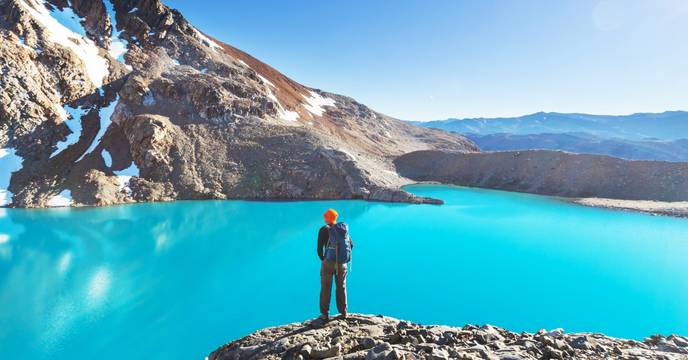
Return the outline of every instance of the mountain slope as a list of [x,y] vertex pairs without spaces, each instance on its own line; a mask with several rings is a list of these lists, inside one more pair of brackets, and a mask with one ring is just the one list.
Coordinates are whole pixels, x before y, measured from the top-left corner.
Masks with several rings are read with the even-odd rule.
[[662,113],[642,113],[620,116],[578,114],[548,113],[541,112],[520,117],[508,118],[501,118],[453,119],[424,122],[413,122],[418,125],[461,133],[469,133],[481,135],[504,133],[523,135],[527,134],[584,132],[600,137],[639,140],[650,138],[656,138],[670,140],[685,138],[688,133],[688,112],[680,111],[669,111]]
[[0,89],[0,197],[18,207],[40,207],[54,205],[103,205],[139,201],[218,198],[354,198],[389,201],[424,201],[398,189],[408,181],[395,173],[391,160],[404,153],[426,149],[477,151],[477,146],[460,136],[418,127],[380,114],[352,99],[303,86],[256,59],[197,30],[180,13],[154,0],[98,0],[85,2],[61,0],[0,0],[0,66],[3,70]]
[[656,160],[680,162],[688,162],[688,139],[672,140],[631,140],[619,138],[603,138],[585,133],[553,133],[514,135],[513,134],[500,133],[487,135],[463,134],[474,142],[484,151],[502,151],[539,149],[560,150],[578,153],[607,155],[620,158],[635,160]]

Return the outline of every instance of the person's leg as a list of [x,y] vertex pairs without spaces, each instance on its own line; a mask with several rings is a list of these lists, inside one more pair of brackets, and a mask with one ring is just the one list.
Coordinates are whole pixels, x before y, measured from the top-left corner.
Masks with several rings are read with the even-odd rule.
[[336,276],[336,302],[338,311],[341,315],[346,316],[347,312],[347,303],[346,284],[347,268],[347,264],[337,264],[338,270]]
[[320,302],[320,312],[322,316],[328,316],[331,298],[332,279],[334,271],[334,267],[327,261],[323,261],[321,266],[320,275],[321,279]]

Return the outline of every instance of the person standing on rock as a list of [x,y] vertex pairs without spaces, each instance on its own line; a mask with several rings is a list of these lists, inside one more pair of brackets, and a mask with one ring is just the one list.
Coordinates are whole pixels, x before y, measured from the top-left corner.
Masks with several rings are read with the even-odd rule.
[[328,209],[324,214],[325,225],[319,229],[318,237],[317,254],[321,261],[321,266],[320,275],[321,279],[320,302],[320,319],[329,320],[329,310],[331,299],[332,280],[334,276],[336,287],[336,303],[340,315],[336,318],[345,319],[347,315],[347,298],[346,289],[347,263],[351,261],[353,244],[348,231],[348,226],[342,222],[337,222],[338,214],[334,209]]

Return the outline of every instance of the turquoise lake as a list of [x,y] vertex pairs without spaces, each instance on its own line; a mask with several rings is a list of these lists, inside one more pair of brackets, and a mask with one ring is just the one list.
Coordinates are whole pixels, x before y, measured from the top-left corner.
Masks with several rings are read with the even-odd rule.
[[233,201],[191,201],[83,209],[26,210],[0,209],[0,359],[202,359],[221,344],[262,327],[304,320],[318,316],[319,262],[316,255],[316,236],[324,210],[333,206],[350,226],[355,245],[353,263],[348,282],[350,311],[393,316],[425,324],[492,324],[520,332],[563,327],[567,332],[590,331],[637,339],[656,333],[688,335],[688,220],[577,206],[546,197],[506,192],[433,185],[409,186],[408,191],[445,200],[442,206],[375,203],[360,201],[261,202]]

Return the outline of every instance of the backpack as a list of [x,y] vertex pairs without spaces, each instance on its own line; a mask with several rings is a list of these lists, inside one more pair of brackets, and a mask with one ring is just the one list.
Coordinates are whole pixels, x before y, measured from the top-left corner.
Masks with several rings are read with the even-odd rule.
[[344,264],[350,261],[352,257],[352,247],[347,225],[342,222],[329,226],[329,235],[325,253],[325,257],[327,261],[336,262],[340,264]]

